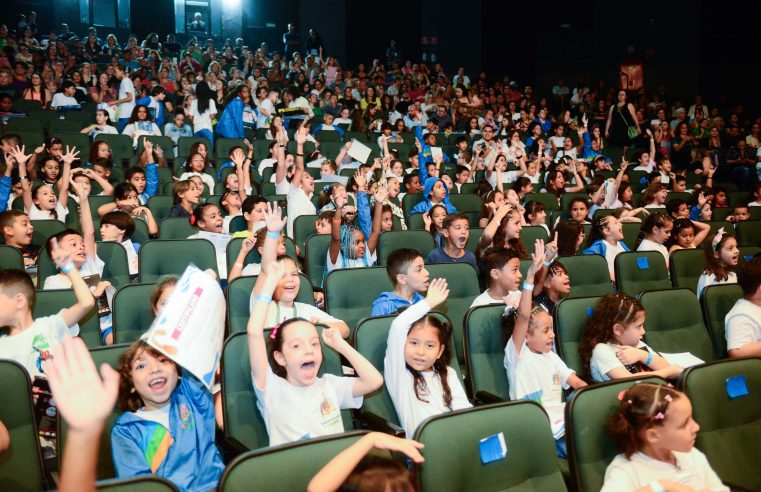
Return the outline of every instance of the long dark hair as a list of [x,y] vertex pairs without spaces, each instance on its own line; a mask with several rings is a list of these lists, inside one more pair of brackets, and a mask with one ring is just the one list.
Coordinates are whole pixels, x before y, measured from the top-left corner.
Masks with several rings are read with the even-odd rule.
[[196,94],[198,114],[202,114],[208,110],[210,106],[210,102],[214,97],[214,93],[206,82],[202,81],[196,85]]
[[[451,333],[451,326],[435,317],[430,315],[427,315],[414,322],[410,328],[410,332],[417,327],[426,325],[436,329],[439,341],[444,347],[441,356],[433,363],[433,371],[439,378],[442,388],[445,405],[452,410],[452,398],[451,389],[448,382],[448,367],[451,360],[451,349],[450,345]],[[428,386],[422,373],[414,369],[407,364],[406,367],[413,376],[415,394],[418,400],[428,403],[429,401],[420,396],[428,393]]]

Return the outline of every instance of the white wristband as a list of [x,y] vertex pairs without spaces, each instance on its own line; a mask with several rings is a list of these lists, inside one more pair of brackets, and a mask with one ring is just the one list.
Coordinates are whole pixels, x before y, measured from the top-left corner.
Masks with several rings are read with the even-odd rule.
[[522,288],[524,290],[533,291],[533,290],[535,286],[526,282],[524,282]]
[[653,480],[652,482],[648,483],[648,485],[652,490],[654,492],[665,492],[665,490],[658,480]]

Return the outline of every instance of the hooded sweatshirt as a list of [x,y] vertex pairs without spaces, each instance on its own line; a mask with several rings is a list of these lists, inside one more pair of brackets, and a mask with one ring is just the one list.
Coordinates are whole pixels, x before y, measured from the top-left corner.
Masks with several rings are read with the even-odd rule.
[[424,192],[425,199],[417,204],[411,209],[410,214],[423,213],[427,212],[436,204],[430,201],[430,194],[434,186],[437,182],[441,182],[446,191],[446,195],[444,199],[441,203],[446,209],[448,214],[456,213],[457,209],[449,201],[449,190],[446,185],[441,179],[433,177],[429,177],[425,179]]
[[417,292],[415,293],[411,302],[397,295],[393,292],[384,292],[372,303],[372,316],[381,316],[385,315],[396,314],[400,308],[404,308],[421,301],[425,298]]

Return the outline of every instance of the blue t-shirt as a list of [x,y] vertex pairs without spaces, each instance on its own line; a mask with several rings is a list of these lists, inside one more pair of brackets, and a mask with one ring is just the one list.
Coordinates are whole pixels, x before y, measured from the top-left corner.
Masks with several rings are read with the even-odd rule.
[[476,258],[473,252],[466,250],[464,256],[458,258],[454,258],[450,256],[445,252],[443,247],[431,251],[426,259],[427,264],[457,263],[469,263],[477,270],[478,270]]

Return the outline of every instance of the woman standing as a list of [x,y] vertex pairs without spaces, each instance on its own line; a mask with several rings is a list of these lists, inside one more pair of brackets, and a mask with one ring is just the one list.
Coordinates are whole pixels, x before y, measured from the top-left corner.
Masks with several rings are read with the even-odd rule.
[[[611,106],[609,110],[605,130],[605,136],[609,143],[614,146],[621,147],[625,150],[631,145],[632,140],[641,134],[642,132],[637,119],[634,106],[627,102],[627,92],[623,89],[618,92],[618,99],[617,103]],[[629,135],[629,127],[636,127],[636,135]]]

